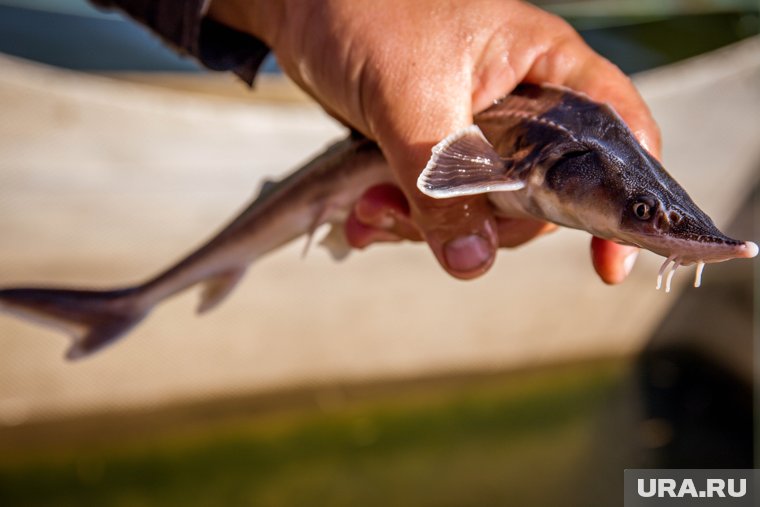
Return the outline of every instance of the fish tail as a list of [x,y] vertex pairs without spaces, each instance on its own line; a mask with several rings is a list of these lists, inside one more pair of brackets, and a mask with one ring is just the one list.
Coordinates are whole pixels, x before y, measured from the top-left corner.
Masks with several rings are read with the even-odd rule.
[[146,301],[145,289],[140,286],[106,291],[74,290],[47,288],[12,288],[0,290],[0,311],[4,312],[60,330],[71,336],[72,342],[66,354],[67,359],[73,360],[82,358],[115,341],[140,322],[152,308],[153,304]]

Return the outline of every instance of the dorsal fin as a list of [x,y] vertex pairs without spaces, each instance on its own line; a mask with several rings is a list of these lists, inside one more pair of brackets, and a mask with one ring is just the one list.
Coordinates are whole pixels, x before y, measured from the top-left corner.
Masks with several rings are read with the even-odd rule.
[[259,188],[257,199],[263,198],[269,195],[277,186],[279,182],[273,179],[267,178],[262,181],[262,182]]
[[433,198],[446,198],[500,191],[514,191],[524,187],[524,182],[511,171],[513,164],[499,156],[477,126],[472,125],[449,136],[433,147],[431,158],[418,178],[417,185],[420,191]]

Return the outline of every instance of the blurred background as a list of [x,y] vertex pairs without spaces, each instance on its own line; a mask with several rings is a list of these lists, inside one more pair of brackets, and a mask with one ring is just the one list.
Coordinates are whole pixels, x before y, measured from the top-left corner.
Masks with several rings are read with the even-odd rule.
[[[756,289],[753,260],[707,266],[701,289],[690,288],[693,267],[680,270],[671,295],[653,290],[661,258],[644,252],[628,282],[611,288],[596,280],[588,258],[588,236],[577,231],[561,231],[515,251],[503,251],[490,275],[467,284],[446,277],[423,245],[376,246],[336,265],[318,248],[301,260],[299,242],[257,263],[230,299],[202,320],[194,315],[197,294],[191,290],[162,306],[124,341],[82,362],[64,362],[65,339],[55,333],[0,314],[0,506],[147,505],[398,505],[431,506],[518,505],[620,505],[624,468],[753,468],[754,460]],[[108,287],[142,280],[192,249],[247,204],[264,177],[286,174],[346,133],[282,77],[271,59],[251,91],[227,75],[210,74],[165,48],[154,36],[117,14],[94,10],[83,0],[0,0],[0,285],[39,284]],[[758,241],[760,144],[760,4],[754,0],[558,0],[534,2],[568,19],[595,49],[632,75],[663,130],[665,166],[728,235]]]

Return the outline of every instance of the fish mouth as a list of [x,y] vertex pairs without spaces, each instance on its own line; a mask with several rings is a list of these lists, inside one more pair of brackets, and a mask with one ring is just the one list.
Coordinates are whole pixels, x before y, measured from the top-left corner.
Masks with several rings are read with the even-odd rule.
[[653,234],[637,234],[633,233],[624,238],[631,244],[647,249],[664,257],[671,257],[680,259],[682,265],[689,265],[700,262],[709,263],[716,263],[734,259],[753,258],[758,255],[759,248],[755,242],[736,240],[725,236],[701,235],[690,238],[671,237]]
[[694,287],[699,287],[705,264],[744,258],[748,259],[756,257],[760,249],[755,242],[734,240],[727,237],[701,236],[693,240],[648,236],[633,238],[632,243],[666,257],[658,273],[656,288],[658,290],[663,287],[664,282],[665,292],[670,292],[673,277],[677,269],[682,266],[697,265],[694,281]]

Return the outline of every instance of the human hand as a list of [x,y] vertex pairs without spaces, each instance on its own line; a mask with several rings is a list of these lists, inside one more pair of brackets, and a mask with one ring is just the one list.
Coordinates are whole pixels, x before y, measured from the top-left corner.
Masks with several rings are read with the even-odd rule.
[[[628,78],[618,68],[592,51],[566,22],[535,7],[516,0],[414,0],[214,0],[208,13],[219,21],[257,36],[271,47],[285,73],[320,103],[329,114],[378,142],[394,172],[402,192],[387,186],[368,190],[357,203],[346,228],[352,245],[362,247],[375,241],[425,239],[446,271],[459,278],[471,278],[484,274],[493,263],[497,246],[516,246],[553,228],[551,224],[522,220],[501,220],[495,217],[485,195],[439,201],[426,197],[416,189],[416,179],[430,156],[432,146],[451,133],[471,124],[474,114],[487,108],[494,100],[510,92],[519,82],[550,83],[567,86],[613,106],[648,150],[659,157],[659,132],[648,110]],[[606,283],[620,283],[631,269],[637,250],[596,238],[592,240],[592,261],[597,272]]]

